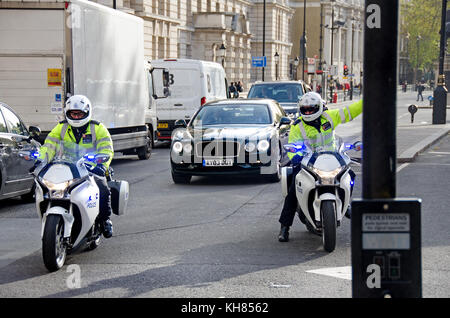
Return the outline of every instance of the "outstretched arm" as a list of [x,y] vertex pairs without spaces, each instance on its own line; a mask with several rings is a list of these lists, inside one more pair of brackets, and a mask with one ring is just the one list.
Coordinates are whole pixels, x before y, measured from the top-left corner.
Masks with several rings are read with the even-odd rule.
[[327,111],[333,120],[334,125],[335,127],[341,123],[346,123],[350,121],[351,121],[362,113],[363,109],[363,103],[362,99],[348,106],[346,106],[340,109],[335,109]]

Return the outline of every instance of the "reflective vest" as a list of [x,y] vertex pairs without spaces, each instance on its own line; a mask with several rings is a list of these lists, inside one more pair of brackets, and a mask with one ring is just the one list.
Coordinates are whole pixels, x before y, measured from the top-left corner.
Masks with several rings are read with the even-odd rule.
[[112,140],[108,130],[104,125],[96,121],[91,120],[88,125],[86,131],[83,135],[78,144],[76,144],[76,140],[71,126],[65,121],[61,122],[50,132],[45,140],[44,145],[40,148],[39,155],[40,153],[39,159],[42,160],[51,161],[59,148],[61,142],[68,142],[68,144],[76,145],[76,148],[70,149],[65,148],[64,151],[68,151],[74,153],[81,149],[85,153],[99,153],[108,154],[110,157],[109,161],[102,164],[107,168],[108,168],[112,160],[114,153]]
[[[340,109],[327,110],[323,112],[320,118],[320,132],[314,127],[308,124],[302,119],[298,119],[296,124],[290,130],[288,142],[293,143],[301,141],[308,142],[312,149],[333,150],[335,145],[334,130],[339,124],[349,122],[362,113],[363,105],[362,100],[361,100],[350,105]],[[292,153],[287,153],[290,160],[297,154]]]

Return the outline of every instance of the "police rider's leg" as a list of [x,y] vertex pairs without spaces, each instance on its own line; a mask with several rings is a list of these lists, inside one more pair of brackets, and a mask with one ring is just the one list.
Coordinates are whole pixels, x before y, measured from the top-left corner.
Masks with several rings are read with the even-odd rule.
[[292,175],[292,180],[288,190],[288,193],[285,199],[283,208],[280,216],[279,221],[281,223],[281,227],[278,239],[281,242],[287,242],[289,239],[289,229],[293,222],[295,215],[297,206],[297,202],[295,182],[295,178],[300,170],[299,166],[294,167]]
[[100,210],[98,218],[100,223],[102,227],[103,234],[105,238],[110,238],[113,233],[113,226],[110,217],[112,212],[111,201],[111,193],[109,188],[105,177],[99,177],[95,176],[95,180],[99,188],[100,196]]

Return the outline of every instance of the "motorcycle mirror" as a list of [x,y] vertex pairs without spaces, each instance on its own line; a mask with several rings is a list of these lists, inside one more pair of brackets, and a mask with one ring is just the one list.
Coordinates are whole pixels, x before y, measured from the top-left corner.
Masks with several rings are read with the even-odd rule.
[[33,153],[29,151],[20,151],[19,153],[19,157],[27,161],[29,161],[34,160]]
[[358,141],[353,144],[353,149],[356,151],[361,151],[363,146],[363,143],[360,141]]
[[108,161],[110,158],[111,157],[107,154],[97,154],[95,157],[95,162],[98,164],[104,163]]
[[284,150],[288,152],[295,153],[299,152],[300,151],[304,148],[304,145],[292,144],[287,144],[283,146]]

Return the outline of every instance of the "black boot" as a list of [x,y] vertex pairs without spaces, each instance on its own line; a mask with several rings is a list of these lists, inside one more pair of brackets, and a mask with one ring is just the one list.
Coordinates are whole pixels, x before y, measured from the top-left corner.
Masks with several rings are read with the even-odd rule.
[[349,219],[351,219],[351,207],[349,206],[345,214],[345,218],[346,217]]
[[289,240],[289,226],[287,226],[281,225],[280,233],[279,234],[278,238],[279,242],[288,242]]
[[109,218],[104,221],[103,220],[102,229],[103,230],[102,232],[104,237],[107,238],[111,238],[113,234],[113,226],[111,221]]

